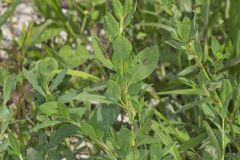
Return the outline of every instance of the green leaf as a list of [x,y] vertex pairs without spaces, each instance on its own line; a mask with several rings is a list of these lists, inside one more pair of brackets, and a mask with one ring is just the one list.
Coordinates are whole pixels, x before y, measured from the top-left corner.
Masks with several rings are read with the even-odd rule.
[[120,67],[122,71],[123,68],[123,65],[125,61],[129,58],[130,55],[132,50],[132,46],[128,39],[122,36],[119,36],[118,38],[114,40],[113,45],[113,49],[114,53],[112,59],[113,64],[116,68]]
[[81,129],[83,132],[85,136],[90,137],[90,139],[94,140],[95,142],[95,140],[102,141],[102,140],[104,133],[104,132],[97,127],[95,125],[95,127],[89,123],[87,122],[82,122],[81,125]]
[[39,92],[39,93],[45,97],[46,97],[46,95],[42,88],[38,85],[38,82],[34,74],[33,74],[29,71],[27,71],[24,67],[23,69],[23,74],[24,76],[29,82],[35,90]]
[[46,58],[39,60],[37,64],[37,70],[41,75],[45,76],[46,80],[47,78],[47,81],[49,76],[49,80],[50,80],[52,76],[55,76],[50,74],[52,73],[51,72],[58,69],[59,65],[58,67],[58,61],[55,59],[51,57],[46,57]]
[[224,67],[220,70],[218,71],[220,72],[224,70],[229,69],[232,67],[234,67],[240,64],[240,58],[237,57],[233,57],[235,58],[229,59],[225,61],[224,61],[223,65],[224,63]]
[[176,31],[174,28],[165,24],[157,22],[158,23],[152,22],[143,22],[139,24],[140,26],[147,27],[151,27],[159,29],[162,29],[167,31],[171,33],[175,33]]
[[12,151],[16,156],[21,157],[21,148],[19,143],[17,139],[12,133],[8,133],[8,139],[10,147]]
[[58,74],[53,80],[52,80],[50,88],[52,92],[53,90],[54,92],[55,88],[56,90],[59,85],[63,80],[67,72],[67,68],[66,68],[59,73]]
[[44,114],[48,116],[50,116],[58,113],[58,103],[55,101],[49,101],[51,102],[47,102],[45,103],[40,105],[39,107],[39,111]]
[[229,96],[230,96],[233,91],[230,81],[228,79],[224,79],[222,82],[221,90],[220,94],[220,98],[222,103],[226,103],[225,102]]
[[78,45],[76,49],[71,48],[69,45],[66,45],[62,47],[59,52],[58,55],[61,57],[65,64],[66,65],[71,68],[74,68],[82,64],[88,59],[89,55],[87,49],[81,45]]
[[43,160],[43,157],[39,151],[35,149],[32,149],[27,155],[26,160]]
[[37,42],[37,43],[46,42],[46,41],[55,37],[59,35],[59,34],[62,30],[61,28],[57,28],[49,27],[45,29],[41,34]]
[[218,41],[215,37],[212,37],[211,42],[211,48],[214,55],[216,55],[216,54],[220,49],[220,45]]
[[203,112],[206,116],[207,118],[208,116],[208,119],[212,120],[210,121],[216,120],[218,116],[217,115],[216,111],[211,104],[205,103],[201,103],[200,105]]
[[8,143],[6,141],[2,141],[2,143],[0,145],[0,152],[2,153],[7,151],[9,147]]
[[[92,80],[94,82],[96,82],[100,80],[99,78],[95,76],[88,73],[76,70],[74,70],[68,69],[66,73],[66,74],[74,77],[78,77],[80,78]],[[57,70],[53,71],[53,73],[59,73],[63,71],[64,70]]]
[[207,145],[203,148],[205,148],[203,151],[202,155],[201,156],[202,159],[207,160],[219,160],[218,155],[217,155],[215,147],[211,145]]
[[205,121],[204,120],[204,125],[207,131],[207,133],[212,144],[215,148],[217,151],[217,153],[220,160],[221,154],[221,148],[218,140],[214,132],[207,122]]
[[122,127],[118,133],[117,134],[117,138],[118,142],[123,150],[125,151],[129,151],[129,150],[131,146],[131,135],[130,130],[125,127]]
[[116,99],[116,100],[120,100],[121,98],[121,87],[116,81],[110,80],[108,82],[106,95],[109,97],[112,97]]
[[176,146],[176,144],[174,143],[172,144],[170,144],[165,147],[164,148],[164,149],[159,152],[159,157],[162,158],[169,154],[170,152],[171,154],[171,152]]
[[65,93],[58,97],[58,101],[62,103],[65,103],[70,102],[74,99],[72,98],[77,95],[77,92],[74,90],[68,90],[70,91],[66,91]]
[[178,95],[176,94],[183,95],[205,95],[206,97],[206,93],[203,89],[199,89],[196,88],[192,89],[183,89],[179,90],[167,91],[158,92],[159,95]]
[[187,78],[182,77],[178,77],[178,80],[186,85],[191,86],[189,87],[195,88],[196,87],[196,83],[192,80]]
[[110,100],[109,100],[104,96],[93,94],[91,94],[84,92],[82,93],[81,93],[73,97],[74,100],[86,102],[99,103],[104,103],[109,104],[114,102]]
[[61,121],[55,120],[53,121],[45,121],[41,123],[36,125],[36,126],[33,127],[31,131],[35,132],[43,128],[44,128],[57,125],[58,124],[63,123]]
[[132,85],[128,88],[128,94],[132,96],[134,96],[138,94],[139,94],[140,90],[141,92],[142,86],[142,82],[138,82]]
[[220,115],[223,120],[225,118],[228,111],[229,104],[231,99],[232,99],[232,95],[229,95],[229,96],[223,104],[223,106],[222,106]]
[[105,130],[106,132],[109,126],[114,124],[117,120],[117,118],[120,112],[120,108],[118,106],[114,105],[101,105],[103,106],[99,106],[93,116],[92,118],[91,116],[91,120],[96,127],[99,127]]
[[10,109],[8,109],[5,105],[1,106],[0,104],[0,123],[1,121],[0,126],[0,135],[1,137],[8,128],[9,123],[12,118],[13,118],[13,114]]
[[[184,113],[188,110],[190,109],[194,109],[193,108],[198,106],[202,104],[203,103],[207,102],[207,98],[205,98],[201,100],[196,100],[192,102],[186,104],[182,106],[180,106],[182,107],[175,112],[178,113],[182,113],[180,112]],[[204,111],[206,111],[205,109]]]
[[99,45],[97,39],[95,35],[93,35],[92,38],[92,45],[94,52],[94,57],[102,63],[103,65],[104,66],[110,69],[114,68],[113,67],[113,66],[110,60],[106,58],[105,58]]
[[124,26],[122,27],[127,27],[131,22],[132,19],[137,6],[137,2],[133,3],[133,0],[125,0],[124,7],[123,16],[125,17],[124,22]]
[[159,138],[157,137],[155,137],[143,135],[142,136],[138,136],[136,140],[137,144],[137,146],[146,145],[147,144],[151,144],[158,143],[159,142]]
[[[35,44],[45,42],[48,40],[52,39],[57,36],[59,35],[59,33],[63,30],[60,28],[52,27],[53,22],[51,20],[47,20],[46,22],[38,26],[33,27],[31,26],[32,24],[28,26],[25,26],[25,28],[23,28],[23,32],[20,34],[23,34],[19,37],[18,42],[21,47],[32,46]],[[24,45],[26,46],[23,46]]]
[[67,124],[65,125],[64,125],[57,129],[56,131],[51,137],[50,141],[45,147],[47,150],[53,148],[57,146],[67,137],[72,136],[77,134],[79,130],[79,128],[73,125]]
[[105,16],[105,25],[107,32],[108,37],[111,42],[113,42],[114,39],[118,36],[120,32],[119,28],[119,24],[118,23],[113,16],[109,13]]
[[4,103],[5,105],[9,99],[10,99],[12,94],[16,87],[17,82],[18,80],[16,75],[8,75],[10,76],[6,77],[6,79],[4,79],[3,95]]
[[198,34],[197,32],[194,42],[194,50],[198,57],[201,63],[203,56],[203,52],[202,47],[200,41],[200,39]]
[[174,40],[168,40],[166,41],[165,42],[165,43],[171,46],[176,49],[184,49],[185,48],[184,44],[185,45],[184,43]]
[[0,29],[2,25],[5,24],[5,23],[10,16],[12,15],[15,10],[15,9],[17,6],[21,1],[22,0],[12,0],[14,1],[10,1],[12,2],[5,12],[0,16]]
[[54,17],[64,22],[66,21],[66,18],[62,11],[61,5],[60,1],[56,0],[52,0],[50,1],[46,1],[47,4],[51,7],[51,11],[55,13],[54,15],[56,16]]
[[161,152],[160,154],[159,148],[163,148],[161,146],[161,144],[157,143],[153,144],[152,144],[149,149],[150,153],[150,156],[152,160],[158,160],[156,159],[161,157]]
[[64,103],[60,103],[59,101],[58,106],[58,112],[57,116],[58,118],[69,119],[70,117],[69,110],[65,104]]
[[1,70],[0,71],[0,86],[3,87],[5,82],[6,77],[10,76],[8,75],[10,74],[6,71],[8,70],[3,69]]
[[118,0],[113,0],[112,3],[114,11],[116,17],[120,20],[123,18],[123,7],[120,1]]
[[162,129],[160,129],[160,127],[158,126],[160,126],[158,122],[154,121],[152,121],[151,127],[154,131],[155,133],[164,145],[168,146],[170,145],[174,145],[171,148],[170,153],[173,155],[174,159],[180,160],[181,159],[180,152],[179,153],[177,146],[176,148],[176,144],[174,144],[173,140],[169,134],[165,133],[166,131]]
[[125,18],[127,15],[131,15],[134,9],[134,7],[133,0],[125,0],[124,6],[123,11],[124,9],[123,14]]
[[128,72],[129,72],[131,76],[130,75],[129,85],[132,84],[134,84],[148,77],[154,70],[157,65],[159,58],[159,54],[156,46],[152,46],[154,47],[149,47],[141,51],[138,55],[134,57],[134,59],[132,63],[132,65]]
[[79,117],[77,118],[82,118],[86,110],[86,108],[82,107],[72,107],[74,108],[69,108],[69,112],[72,116],[72,114],[75,114]]
[[207,137],[206,133],[201,133],[203,134],[199,134],[198,136],[191,138],[187,141],[182,144],[179,149],[179,150],[184,151],[189,151],[187,150],[192,149],[202,143],[203,140]]
[[[45,40],[47,39],[40,38],[42,33],[44,33],[44,32],[53,22],[52,20],[48,20],[46,21],[42,24],[38,26],[34,27],[30,30],[25,31],[30,33],[22,33],[27,35],[26,40],[26,44],[24,45],[32,46],[37,43],[38,43],[42,42],[39,40],[43,39],[41,40]],[[19,39],[21,45],[22,44],[23,46],[24,39]]]
[[221,113],[221,117],[224,118],[226,117],[224,116],[226,116],[229,104],[232,97],[232,93],[233,91],[230,81],[228,79],[224,79],[222,83],[221,91],[220,94],[220,98],[223,105],[222,104]]
[[191,23],[189,18],[188,17],[184,17],[183,22],[182,20],[181,34],[182,38],[186,41],[188,41],[190,39],[191,27]]
[[182,41],[187,42],[190,38],[191,29],[191,25],[190,21],[188,17],[184,17],[183,21],[182,22],[178,22],[177,25],[177,30],[179,37],[180,35],[181,40],[184,40]]
[[224,56],[220,51],[221,46],[220,45],[218,41],[215,37],[212,37],[211,43],[211,47],[213,54],[217,60],[221,60],[225,57]]
[[187,75],[198,71],[198,67],[195,65],[191,66],[188,66],[178,73],[177,76],[186,76]]

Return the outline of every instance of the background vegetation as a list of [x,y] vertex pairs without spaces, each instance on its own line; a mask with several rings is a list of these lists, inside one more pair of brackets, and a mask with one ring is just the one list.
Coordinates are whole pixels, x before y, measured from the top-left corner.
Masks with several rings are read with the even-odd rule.
[[[240,1],[236,0],[83,0],[0,0],[0,7],[0,120],[0,159],[5,160],[58,160],[63,159],[138,160],[240,160],[240,118],[239,114],[240,98],[239,68],[240,58]],[[21,12],[26,12],[30,10],[26,15],[31,18],[20,20]]]

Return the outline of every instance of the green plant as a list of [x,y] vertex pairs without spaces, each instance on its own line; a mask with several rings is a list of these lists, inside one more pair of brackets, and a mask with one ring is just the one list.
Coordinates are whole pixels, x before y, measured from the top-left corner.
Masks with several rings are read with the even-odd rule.
[[[239,2],[232,0],[222,1],[208,0],[200,1],[180,0],[176,1],[164,0],[144,0],[140,1],[128,0],[114,0],[110,1],[98,0],[69,0],[63,1],[57,0],[45,1],[35,0],[31,3],[18,0],[2,1],[8,6],[1,16],[0,21],[1,32],[0,37],[0,153],[0,159],[40,160],[75,159],[104,159],[115,160],[121,159],[128,160],[168,160],[172,159],[177,160],[236,160],[240,158],[239,127],[239,64],[239,31],[240,19],[237,13],[239,9]],[[33,7],[35,13],[44,20],[23,25],[20,33],[14,32],[14,12],[20,4],[24,3]],[[12,39],[7,46],[4,28],[10,27]]]

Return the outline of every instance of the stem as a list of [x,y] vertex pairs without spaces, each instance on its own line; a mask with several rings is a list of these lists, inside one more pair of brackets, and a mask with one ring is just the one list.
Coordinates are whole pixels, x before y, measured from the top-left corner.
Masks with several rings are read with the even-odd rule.
[[135,160],[136,159],[135,155],[136,145],[136,140],[134,130],[134,117],[131,112],[131,108],[129,111],[128,109],[128,114],[130,122],[131,130],[131,137],[132,151],[132,160]]
[[202,70],[207,79],[210,80],[210,78],[208,74],[205,69],[206,68],[202,68]]
[[127,84],[123,89],[123,94],[124,92],[123,97],[124,101],[122,103],[123,108],[126,112],[129,118],[131,129],[131,137],[132,153],[132,160],[135,160],[136,159],[135,155],[136,145],[136,137],[134,131],[134,111],[132,111],[132,107],[133,108],[130,101],[129,100],[128,93],[128,89]]
[[[101,141],[96,138],[90,138],[88,139],[94,141],[95,144],[110,156],[112,160],[117,160],[117,159],[114,154],[108,147],[106,144],[102,143],[102,141]],[[69,119],[67,120],[66,121],[66,122],[74,125],[79,128],[83,127],[82,126],[81,127],[80,122],[74,122],[73,120]]]
[[23,160],[23,158],[21,154],[20,153],[19,158],[21,160]]
[[24,88],[23,90],[24,87],[22,83],[23,82],[19,82],[18,87],[18,103],[17,101],[18,105],[18,116],[19,120],[21,117],[25,115],[25,110],[24,95]]
[[135,160],[135,137],[134,130],[134,126],[135,125],[131,124],[131,132],[132,146],[132,154],[133,152],[132,156],[133,160]]
[[[200,68],[201,70],[202,68],[203,73],[209,82],[211,79],[211,78],[204,67],[204,66],[201,61],[199,57],[196,55],[198,55],[193,49],[189,44],[187,47],[188,48],[188,52],[196,57],[194,59],[196,63]],[[222,105],[222,103],[216,91],[214,91],[214,98],[216,98],[217,102],[221,107]]]
[[[224,133],[225,126],[224,121],[225,123],[225,118],[222,118],[221,131],[221,140],[222,138],[221,145],[221,155],[220,159],[223,160],[224,160],[225,154],[225,131]],[[209,82],[211,80],[210,76],[209,76],[204,67],[200,59],[191,47],[192,46],[188,46],[190,54],[196,55],[195,56],[195,62],[199,65],[203,72],[203,73]],[[216,91],[214,91],[214,98],[217,98],[217,102],[222,108],[222,103]]]
[[121,18],[120,21],[120,30],[119,28],[120,32],[120,36],[122,34],[123,30],[123,26],[124,18]]
[[84,15],[83,23],[82,24],[80,32],[83,33],[86,23],[87,19],[87,17],[88,16]]
[[222,137],[222,151],[221,160],[224,160],[225,154],[225,139],[224,141],[225,137],[224,128],[225,128],[224,121],[225,123],[225,118],[223,118],[222,121],[221,135]]
[[[28,26],[26,33],[24,35],[22,45],[19,52],[16,52],[16,56],[18,64],[17,67],[18,67],[17,70],[18,74],[22,75],[22,70],[24,61],[26,46],[26,41],[29,33],[31,29],[31,26]],[[25,110],[24,93],[24,86],[23,81],[20,81],[18,84],[17,89],[18,87],[17,91],[18,97],[18,110],[17,108],[18,112],[17,115],[19,119],[25,114]]]

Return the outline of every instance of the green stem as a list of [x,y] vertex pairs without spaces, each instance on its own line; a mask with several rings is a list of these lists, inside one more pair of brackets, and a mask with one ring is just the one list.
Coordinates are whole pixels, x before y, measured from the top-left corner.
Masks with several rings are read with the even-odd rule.
[[84,17],[81,28],[80,32],[83,33],[87,20],[87,16],[85,14]]
[[207,79],[210,80],[210,78],[208,74],[204,68],[202,68],[202,70]]
[[[88,139],[94,141],[96,145],[100,148],[110,156],[112,160],[116,160],[117,159],[114,154],[108,147],[108,146],[103,143],[101,143],[103,142],[95,138],[90,138]],[[81,124],[79,123],[81,122],[74,122],[74,121],[70,119],[65,121],[76,126],[80,128],[82,128]]]
[[[204,67],[204,66],[201,61],[199,57],[197,56],[198,54],[194,51],[190,45],[187,46],[187,47],[190,54],[194,55],[195,57],[194,59],[197,65],[202,69],[203,73],[209,82],[211,79],[211,78]],[[216,98],[217,102],[221,107],[222,105],[222,103],[216,91],[214,91],[214,98]]]
[[128,113],[129,118],[130,122],[131,130],[131,138],[132,152],[132,160],[133,160],[137,159],[135,157],[136,143],[136,139],[134,129],[134,118],[131,112],[131,110],[129,110]]
[[[225,118],[222,118],[221,131],[221,137],[222,141],[221,142],[221,155],[220,159],[223,160],[224,160],[225,154],[225,131],[224,133],[225,125],[224,127]],[[192,49],[189,45],[190,49],[190,54],[194,54],[195,56],[195,62],[199,65],[203,72],[203,73],[209,82],[211,80],[210,76],[209,76],[204,67],[199,57],[196,55],[199,55],[195,53],[193,49],[192,51]],[[218,99],[217,100],[217,102],[221,107],[222,105],[222,103],[216,91],[214,91],[214,98]]]
[[120,30],[119,28],[120,32],[120,34],[121,36],[123,32],[123,28],[124,18],[121,18],[120,21]]
[[19,158],[21,160],[23,160],[23,158],[21,154],[20,153]]
[[224,122],[225,122],[225,118],[223,118],[222,121],[221,135],[222,137],[222,151],[221,160],[224,160],[225,154],[225,135],[224,131],[225,127]]
[[123,99],[124,99],[122,103],[122,105],[126,112],[129,118],[131,129],[131,137],[132,153],[132,160],[135,160],[136,159],[135,155],[136,145],[136,137],[134,131],[134,114],[132,110],[133,107],[132,106],[130,101],[129,103],[128,90],[127,84],[123,89]]

